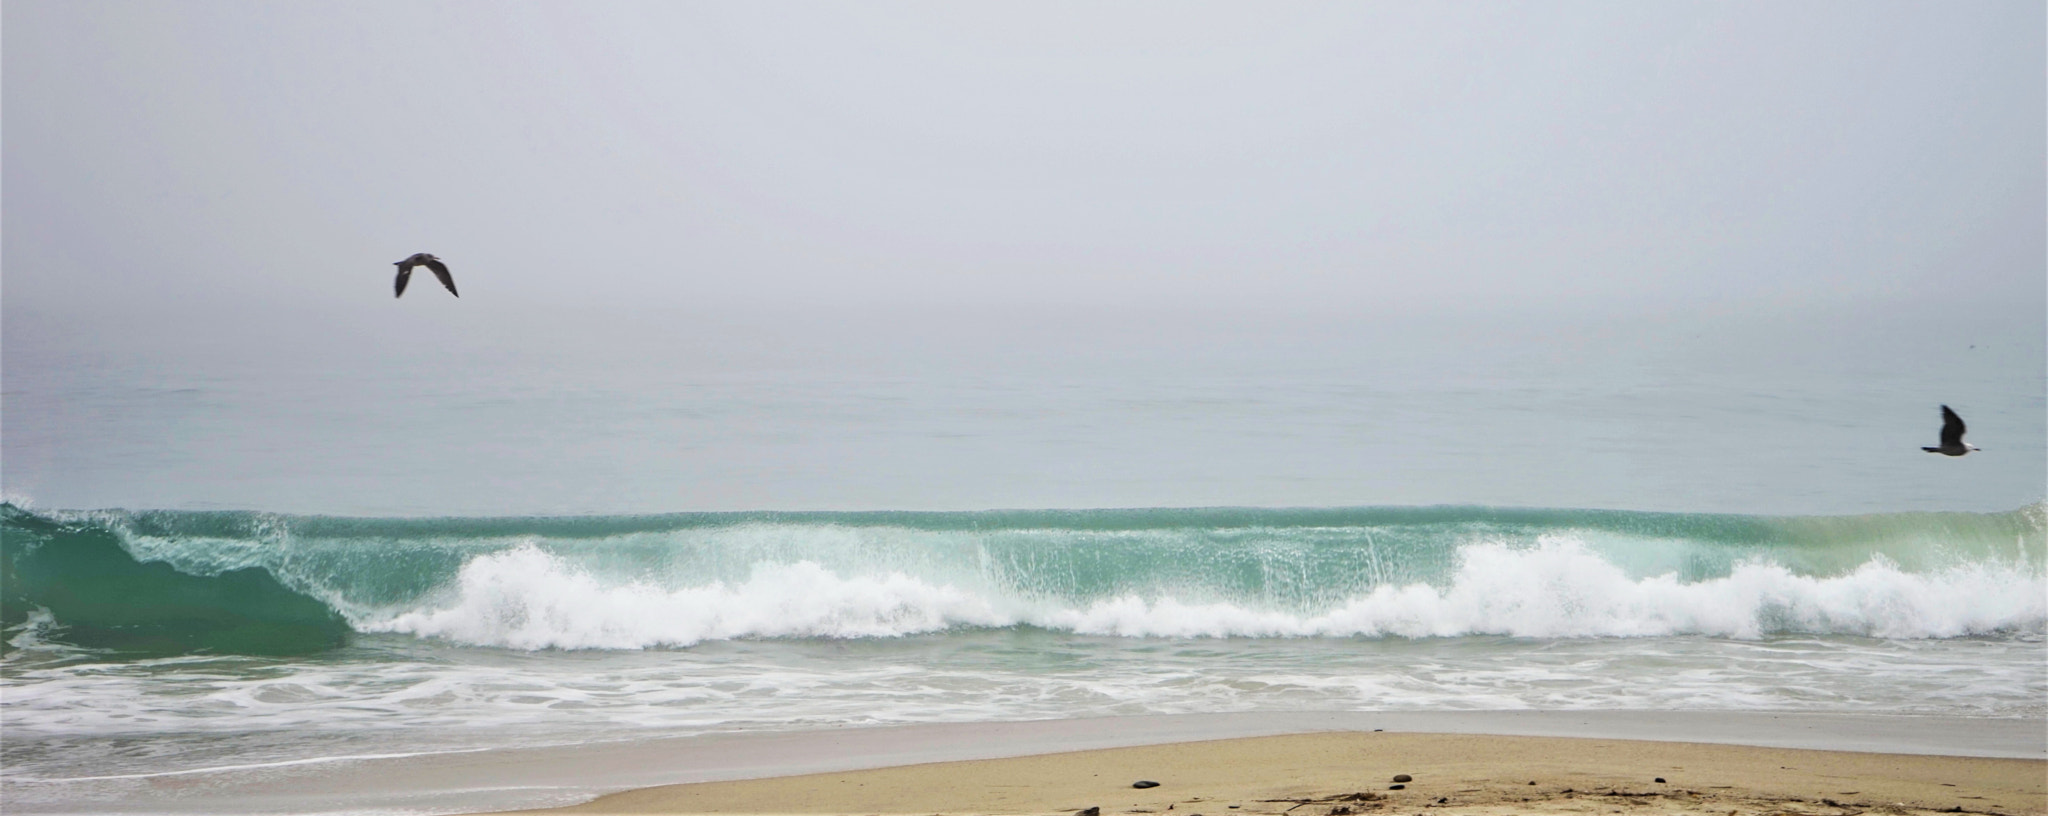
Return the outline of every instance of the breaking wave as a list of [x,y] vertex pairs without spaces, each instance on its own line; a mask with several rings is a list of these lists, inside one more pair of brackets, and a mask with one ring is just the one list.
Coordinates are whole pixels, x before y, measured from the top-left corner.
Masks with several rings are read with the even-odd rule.
[[570,518],[351,519],[248,513],[127,512],[41,513],[4,505],[5,623],[19,628],[34,618],[48,638],[111,648],[268,653],[330,649],[349,631],[408,634],[468,645],[525,649],[647,649],[740,638],[875,638],[974,628],[1024,627],[1122,637],[1630,637],[1686,635],[1751,638],[1788,633],[1935,639],[2048,628],[2042,504],[2007,513],[1788,518],[1486,508],[1232,509],[954,513],[772,513]]

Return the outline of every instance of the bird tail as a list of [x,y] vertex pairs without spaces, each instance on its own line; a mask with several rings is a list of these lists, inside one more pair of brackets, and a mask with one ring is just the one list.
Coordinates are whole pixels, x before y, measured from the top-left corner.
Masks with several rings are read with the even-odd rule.
[[1923,446],[1921,450],[1932,453],[1939,453],[1941,452],[1940,448],[1936,447],[1927,447]]

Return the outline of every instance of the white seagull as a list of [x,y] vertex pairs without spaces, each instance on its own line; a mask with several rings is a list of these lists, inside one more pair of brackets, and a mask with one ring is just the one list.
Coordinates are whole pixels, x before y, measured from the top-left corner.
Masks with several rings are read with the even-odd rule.
[[423,265],[430,269],[444,286],[454,295],[459,297],[455,284],[447,267],[434,255],[421,252],[393,264],[398,267],[395,283],[395,297],[402,296],[407,286],[414,267]]
[[1955,457],[1963,456],[1972,451],[1981,451],[1978,447],[1964,443],[1962,439],[1966,429],[1964,421],[1948,406],[1941,405],[1944,421],[1940,436],[1941,445],[1937,447],[1923,447],[1923,451]]

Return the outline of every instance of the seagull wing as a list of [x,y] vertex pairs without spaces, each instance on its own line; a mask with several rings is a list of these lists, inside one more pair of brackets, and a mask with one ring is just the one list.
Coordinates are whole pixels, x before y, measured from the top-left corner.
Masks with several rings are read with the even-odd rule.
[[409,263],[399,262],[395,282],[395,293],[394,297],[402,296],[409,282],[412,267]]
[[1942,447],[1960,447],[1966,428],[1964,421],[1951,409],[1945,405],[1941,405],[1944,421],[1940,436]]
[[422,261],[436,276],[443,285],[454,295],[460,297],[451,274],[447,267],[437,259],[429,258]]

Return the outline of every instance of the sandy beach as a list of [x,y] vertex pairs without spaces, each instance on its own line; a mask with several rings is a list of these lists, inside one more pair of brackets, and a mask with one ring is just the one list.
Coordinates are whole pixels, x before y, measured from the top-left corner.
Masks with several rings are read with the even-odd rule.
[[1922,812],[2048,814],[2048,721],[2038,718],[1979,718],[1788,712],[1526,711],[1247,712],[901,725],[662,736],[624,734],[602,741],[205,768],[81,781],[6,779],[6,812],[58,814],[196,814],[531,813],[1044,814],[1066,816],[1096,806],[1102,816],[1142,813],[1213,816],[1360,813],[1694,812],[1716,814],[1828,814]]
[[1068,814],[1099,808],[1101,814],[1287,814],[1408,813],[1489,814],[1529,813],[1910,814],[1945,812],[2016,814],[2048,813],[2048,763],[2038,759],[1941,756],[1771,748],[1736,745],[1584,738],[1371,732],[1365,731],[1254,737],[914,765],[847,772],[650,787],[609,795],[582,805],[530,813],[623,814]]

